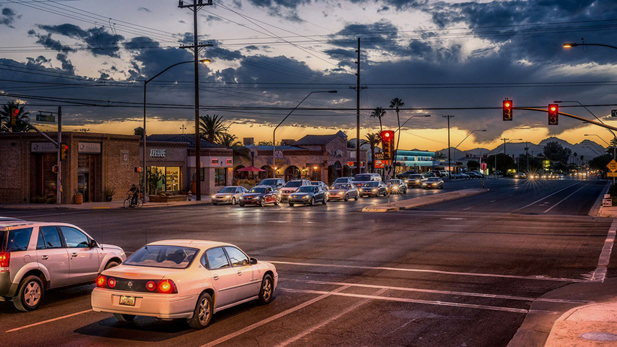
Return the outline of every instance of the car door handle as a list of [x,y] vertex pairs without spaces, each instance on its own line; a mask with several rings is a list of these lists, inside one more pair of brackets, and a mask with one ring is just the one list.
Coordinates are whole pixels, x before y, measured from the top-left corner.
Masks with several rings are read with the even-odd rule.
[[213,279],[216,280],[220,279],[219,278],[219,276],[215,274],[214,276],[213,274]]
[[40,258],[43,260],[48,260],[48,256],[46,255],[44,255]]
[[72,253],[72,257],[77,257],[77,253]]
[[238,271],[237,273],[239,277],[240,276],[242,275],[242,271]]

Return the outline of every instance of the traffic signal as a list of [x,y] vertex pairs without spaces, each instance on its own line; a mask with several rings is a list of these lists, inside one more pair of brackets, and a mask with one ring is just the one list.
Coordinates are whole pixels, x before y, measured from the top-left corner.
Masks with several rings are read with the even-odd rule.
[[68,158],[68,150],[69,148],[67,144],[61,143],[60,146],[60,157],[61,161],[66,161]]
[[548,107],[548,125],[558,125],[558,116],[559,112],[557,104],[549,104]]
[[391,160],[393,159],[394,141],[394,131],[388,130],[386,130],[381,132],[382,146],[384,148],[382,148],[384,156],[384,160]]
[[513,104],[512,100],[510,100],[506,98],[503,102],[503,121],[512,121],[512,116]]
[[137,173],[141,173],[142,172],[142,168],[140,167],[135,167],[135,172]]
[[10,109],[10,118],[11,125],[15,126],[17,123],[19,111],[19,109],[14,107]]

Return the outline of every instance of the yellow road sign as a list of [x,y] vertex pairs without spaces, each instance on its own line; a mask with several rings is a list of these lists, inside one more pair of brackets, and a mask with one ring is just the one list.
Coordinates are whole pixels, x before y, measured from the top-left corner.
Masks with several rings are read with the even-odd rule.
[[607,177],[617,177],[617,172],[608,172],[607,175]]
[[613,160],[607,164],[607,168],[613,172],[617,171],[617,161]]

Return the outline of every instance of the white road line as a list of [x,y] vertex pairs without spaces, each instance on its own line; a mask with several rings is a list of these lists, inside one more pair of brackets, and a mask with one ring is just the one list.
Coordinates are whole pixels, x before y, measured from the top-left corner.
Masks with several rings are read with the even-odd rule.
[[430,273],[450,275],[481,277],[502,278],[548,281],[565,282],[571,282],[576,283],[583,282],[587,282],[586,280],[563,278],[555,278],[543,276],[528,276],[506,275],[495,274],[475,273],[455,272],[423,269],[405,268],[381,267],[358,266],[354,265],[321,264],[313,263],[304,263],[280,261],[270,260],[266,260],[271,263],[298,266],[327,267],[356,269],[377,270],[394,271],[409,272]]
[[599,258],[598,265],[596,269],[593,274],[591,281],[604,282],[606,276],[607,268],[609,264],[612,251],[616,235],[617,227],[617,219],[614,219],[612,224],[610,228],[601,253]]
[[518,209],[511,211],[514,212],[515,212],[526,208],[533,205],[550,197],[562,191],[570,188],[578,184],[579,183],[575,183],[575,184],[569,186],[554,192],[544,197],[529,204]]
[[[332,293],[333,296],[351,297],[386,301],[410,303],[453,307],[477,309],[525,314],[532,312],[536,313],[538,312],[560,314],[559,312],[536,310],[532,310],[516,308],[505,307],[485,305],[470,304],[450,302],[403,298],[387,297],[382,296],[368,295],[349,293]],[[331,293],[331,292],[318,291],[314,290],[305,290],[281,288],[282,291],[299,293],[318,294]]]
[[354,283],[334,282],[307,280],[302,280],[286,279],[282,282],[295,282],[312,284],[331,285],[340,286],[345,285],[353,287],[384,289],[395,291],[417,292],[437,294],[464,296],[477,297],[508,300],[527,301],[534,301],[555,303],[576,304],[586,304],[591,303],[591,301],[579,300],[555,299],[544,298],[524,297],[506,295],[465,292],[424,289],[408,287],[400,287],[384,286],[364,284]]
[[92,308],[88,310],[82,311],[67,315],[43,321],[20,327],[12,329],[6,331],[6,333],[9,333],[17,331],[36,326],[52,322],[71,317],[85,313],[92,312]]
[[[297,335],[277,345],[277,347],[283,347],[297,341],[307,335],[315,331],[332,322],[365,304],[371,300],[369,299],[365,299],[355,304],[344,310],[340,313],[328,319],[317,325],[312,327]],[[385,288],[380,290],[373,294],[377,296],[382,294],[388,290]]]
[[227,341],[266,324],[306,307],[314,303],[324,299],[350,287],[348,286],[343,286],[329,292],[321,292],[322,295],[305,302],[268,318],[248,326],[233,333],[227,335],[208,343],[201,346],[202,347],[209,347],[214,346]]
[[462,210],[464,211],[469,210],[473,207],[469,207],[464,209]]
[[549,208],[542,213],[546,213],[553,209],[553,208],[557,206],[567,199],[573,195],[577,192],[589,185],[589,183],[588,183],[570,194],[563,199],[558,202],[554,205]]

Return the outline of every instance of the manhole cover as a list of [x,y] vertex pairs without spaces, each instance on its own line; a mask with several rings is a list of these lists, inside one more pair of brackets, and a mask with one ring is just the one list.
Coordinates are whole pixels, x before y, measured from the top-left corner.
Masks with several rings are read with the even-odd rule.
[[617,341],[617,335],[609,333],[589,332],[591,333],[585,333],[578,336],[580,337],[587,340],[598,341],[606,341],[604,342],[613,341]]

